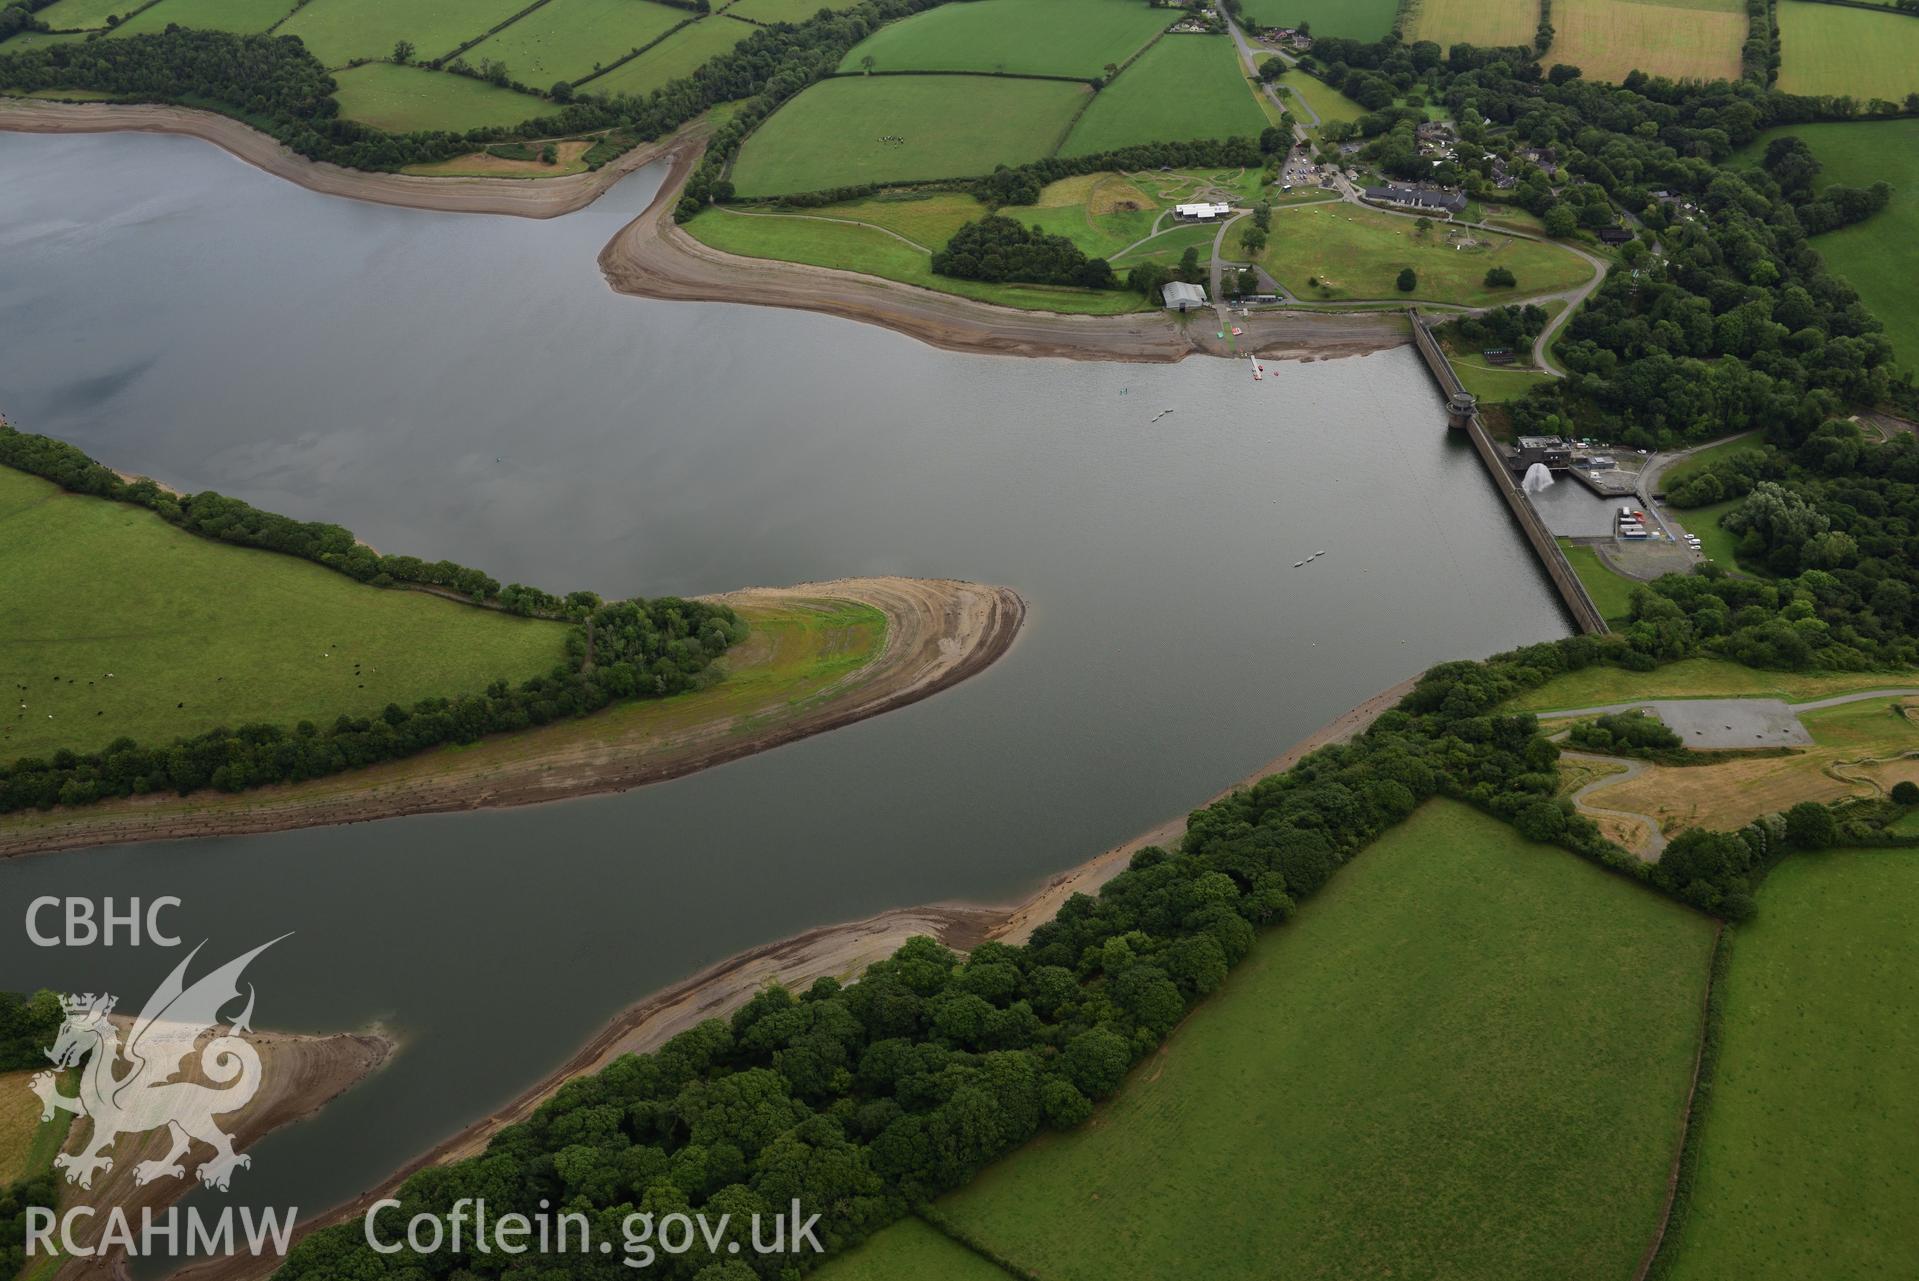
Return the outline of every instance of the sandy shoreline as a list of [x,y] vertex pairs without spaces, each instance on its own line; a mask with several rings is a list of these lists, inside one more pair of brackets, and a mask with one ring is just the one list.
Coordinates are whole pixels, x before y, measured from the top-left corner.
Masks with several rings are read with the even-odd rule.
[[[916,935],[928,935],[962,951],[986,939],[1022,943],[1074,893],[1093,893],[1124,869],[1136,850],[1152,844],[1171,845],[1185,829],[1185,815],[1167,821],[1056,876],[1015,906],[940,904],[893,910],[857,921],[826,926],[739,953],[630,1006],[553,1071],[500,1108],[404,1166],[371,1190],[299,1226],[297,1236],[358,1216],[423,1167],[477,1155],[500,1129],[525,1118],[571,1078],[600,1070],[624,1053],[648,1053],[704,1019],[726,1016],[771,981],[798,992],[823,975],[850,980]],[[1403,698],[1417,678],[1393,686],[1338,717],[1231,786],[1202,802],[1201,806],[1290,766],[1314,750],[1353,738]],[[175,1281],[255,1281],[270,1275],[278,1261],[238,1257],[192,1265],[171,1274]]]
[[1370,353],[1407,343],[1406,320],[1395,312],[1265,312],[1235,318],[1245,332],[1229,342],[1216,337],[1218,318],[1209,310],[1181,325],[1159,310],[1116,316],[1080,316],[1006,308],[847,271],[731,255],[703,245],[675,225],[670,215],[683,184],[702,154],[712,126],[702,118],[663,139],[636,148],[595,172],[542,179],[434,177],[360,171],[306,159],[235,119],[209,112],[167,105],[0,99],[0,130],[46,133],[163,132],[202,138],[269,173],[320,193],[426,210],[549,218],[584,208],[626,174],[669,155],[673,164],[651,205],[604,246],[598,261],[612,289],[629,295],[676,301],[711,301],[809,310],[887,327],[937,347],[967,353],[1165,363],[1201,353],[1233,358],[1251,351],[1273,359],[1318,359]]
[[884,644],[874,660],[798,703],[782,700],[664,730],[644,712],[661,704],[621,704],[586,717],[490,738],[456,751],[442,750],[300,784],[277,785],[231,796],[214,793],[133,797],[85,807],[9,816],[0,826],[0,858],[110,844],[260,833],[422,814],[535,804],[623,790],[686,775],[921,701],[984,670],[1009,650],[1022,626],[1026,604],[1009,589],[945,580],[874,577],[736,591],[712,598],[739,606],[822,607],[849,599],[879,609],[889,620]]
[[[386,1037],[368,1034],[310,1035],[263,1031],[247,1035],[261,1056],[261,1088],[244,1108],[219,1117],[219,1127],[232,1137],[235,1148],[244,1153],[267,1135],[310,1116],[383,1065],[395,1048]],[[185,1178],[156,1180],[141,1187],[135,1180],[136,1163],[165,1155],[169,1134],[163,1126],[137,1137],[126,1135],[112,1149],[113,1164],[87,1191],[61,1182],[60,1211],[76,1206],[120,1207],[136,1224],[143,1209],[158,1213],[200,1187],[194,1171],[211,1150],[197,1145],[187,1158]],[[118,1252],[97,1257],[67,1259],[54,1274],[57,1281],[128,1276],[124,1255]],[[71,1152],[81,1149],[91,1125],[86,1119],[76,1119],[63,1150]],[[91,1244],[105,1228],[96,1218],[75,1229],[76,1238]],[[205,1081],[196,1055],[180,1079]],[[248,1172],[240,1169],[234,1176],[234,1189],[241,1189]]]

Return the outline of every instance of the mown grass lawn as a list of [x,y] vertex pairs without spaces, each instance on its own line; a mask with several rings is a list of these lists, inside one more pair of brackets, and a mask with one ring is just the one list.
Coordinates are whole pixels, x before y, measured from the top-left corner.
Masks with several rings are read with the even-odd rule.
[[300,36],[311,52],[329,67],[339,67],[356,58],[387,59],[400,38],[413,41],[419,61],[443,57],[466,41],[477,38],[526,7],[524,0],[308,0],[275,33]]
[[1098,94],[1074,127],[1059,153],[1068,156],[1093,154],[1139,144],[1241,136],[1255,138],[1268,126],[1229,37],[1182,33],[1164,37]]
[[834,78],[814,84],[772,114],[745,142],[731,175],[739,195],[750,197],[799,193],[867,183],[882,184],[985,175],[999,164],[1018,165],[1049,156],[1090,89],[1070,82],[973,76],[933,75]]
[[[1280,282],[1304,301],[1384,300],[1419,301],[1473,305],[1496,304],[1573,288],[1592,277],[1592,267],[1564,248],[1472,228],[1452,228],[1438,222],[1422,233],[1415,219],[1342,203],[1277,210],[1263,265]],[[1501,265],[1514,272],[1516,287],[1490,288],[1483,282],[1488,269]],[[1410,293],[1398,290],[1397,277],[1406,266],[1414,269],[1418,283]]]
[[1501,403],[1519,399],[1533,388],[1551,381],[1550,375],[1530,369],[1485,364],[1481,359],[1455,356],[1451,363],[1462,384],[1483,403]]
[[[931,254],[880,229],[821,220],[834,215],[810,209],[803,215],[744,213],[710,208],[682,226],[699,241],[730,253],[853,271],[1011,307],[1080,314],[1111,314],[1138,309],[1143,303],[1139,295],[1125,290],[1099,291],[1030,285],[999,285],[940,276],[931,271]],[[831,206],[849,214],[859,210]]]
[[1572,567],[1603,616],[1609,622],[1617,623],[1630,617],[1632,591],[1643,584],[1619,574],[1609,568],[1590,546],[1575,544],[1564,538],[1557,540]]
[[1690,658],[1663,665],[1645,674],[1603,665],[1561,675],[1535,689],[1521,694],[1506,704],[1512,710],[1541,711],[1605,705],[1639,699],[1745,697],[1776,698],[1798,703],[1840,694],[1903,687],[1919,687],[1919,671],[1867,672],[1783,672],[1763,671],[1720,659]]
[[462,131],[481,126],[510,126],[555,113],[559,109],[548,101],[468,77],[419,67],[376,62],[334,73],[341,116],[397,132],[424,130]]
[[514,80],[543,89],[559,80],[574,81],[650,42],[696,16],[687,10],[643,0],[550,0],[462,55],[476,65],[485,58],[505,62]]
[[290,727],[300,720],[376,714],[390,703],[479,691],[496,678],[523,680],[564,662],[564,624],[513,617],[414,591],[374,588],[294,557],[213,542],[172,527],[149,511],[107,500],[66,494],[36,477],[0,468],[0,574],[9,603],[0,620],[0,761],[66,748],[94,750],[123,735],[149,745],[223,726],[262,721]]
[[1844,850],[1791,858],[1772,871],[1760,889],[1755,920],[1736,929],[1724,983],[1725,1027],[1711,1100],[1701,1123],[1699,1164],[1688,1213],[1669,1247],[1672,1280],[1910,1277],[1919,1252],[1919,1101],[1919,1001],[1914,1000],[1912,975],[1919,966],[1919,852]]
[[1907,94],[1919,90],[1919,23],[1907,14],[1880,13],[1801,0],[1778,0],[1778,17],[1782,60],[1777,87],[1784,92],[1809,95],[1849,95],[1863,104],[1873,96],[1901,103]]
[[752,24],[721,16],[710,16],[678,31],[648,50],[600,75],[588,78],[581,88],[585,92],[601,94],[628,94],[643,95],[674,79],[686,76],[711,59],[730,50],[757,30]]
[[1263,934],[1251,955],[1081,1129],[1037,1140],[936,1205],[935,1213],[1027,1274],[1062,1281],[1222,1278],[1489,1277],[1617,1278],[1630,1275],[1658,1220],[1698,1038],[1713,925],[1702,916],[1454,802],[1434,801],[1357,856],[1290,922]]
[[875,71],[965,71],[1014,75],[1057,75],[1090,79],[1101,76],[1107,63],[1122,64],[1171,23],[1178,14],[1128,0],[972,0],[967,3],[947,4],[881,28],[848,52],[838,68],[844,73],[861,73],[870,57]]

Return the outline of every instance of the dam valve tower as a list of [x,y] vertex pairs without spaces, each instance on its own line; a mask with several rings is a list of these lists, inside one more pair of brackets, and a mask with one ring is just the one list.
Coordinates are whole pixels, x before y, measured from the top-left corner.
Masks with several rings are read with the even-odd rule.
[[1463,430],[1468,428],[1476,411],[1476,396],[1461,389],[1449,397],[1447,406],[1449,427],[1455,430]]

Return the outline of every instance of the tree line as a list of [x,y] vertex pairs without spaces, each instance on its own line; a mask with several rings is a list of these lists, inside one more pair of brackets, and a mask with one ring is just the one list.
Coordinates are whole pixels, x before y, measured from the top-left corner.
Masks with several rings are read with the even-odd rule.
[[562,597],[522,584],[503,585],[481,571],[446,560],[428,562],[416,556],[379,554],[340,525],[299,520],[255,508],[242,500],[207,491],[194,494],[175,494],[144,478],[129,481],[70,444],[0,423],[0,464],[47,479],[67,491],[142,506],[182,529],[217,541],[297,556],[375,586],[410,585],[447,590],[479,603],[493,603],[515,614],[582,619],[601,603],[591,592],[574,592]]
[[931,259],[932,270],[938,275],[991,282],[1016,282],[1109,289],[1117,284],[1112,268],[1104,258],[1090,258],[1068,237],[1045,232],[1038,226],[1027,227],[1006,216],[992,215],[963,224]]

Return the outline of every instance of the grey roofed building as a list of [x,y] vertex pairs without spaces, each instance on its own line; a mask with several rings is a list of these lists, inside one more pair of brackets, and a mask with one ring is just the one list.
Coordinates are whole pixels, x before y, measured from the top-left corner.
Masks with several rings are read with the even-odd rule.
[[1389,184],[1384,186],[1364,188],[1363,194],[1368,200],[1414,207],[1445,210],[1452,213],[1462,212],[1468,203],[1466,195],[1459,191],[1416,187],[1400,184]]
[[1165,284],[1162,289],[1164,304],[1167,308],[1184,312],[1206,306],[1206,294],[1204,289],[1199,285],[1176,281]]

